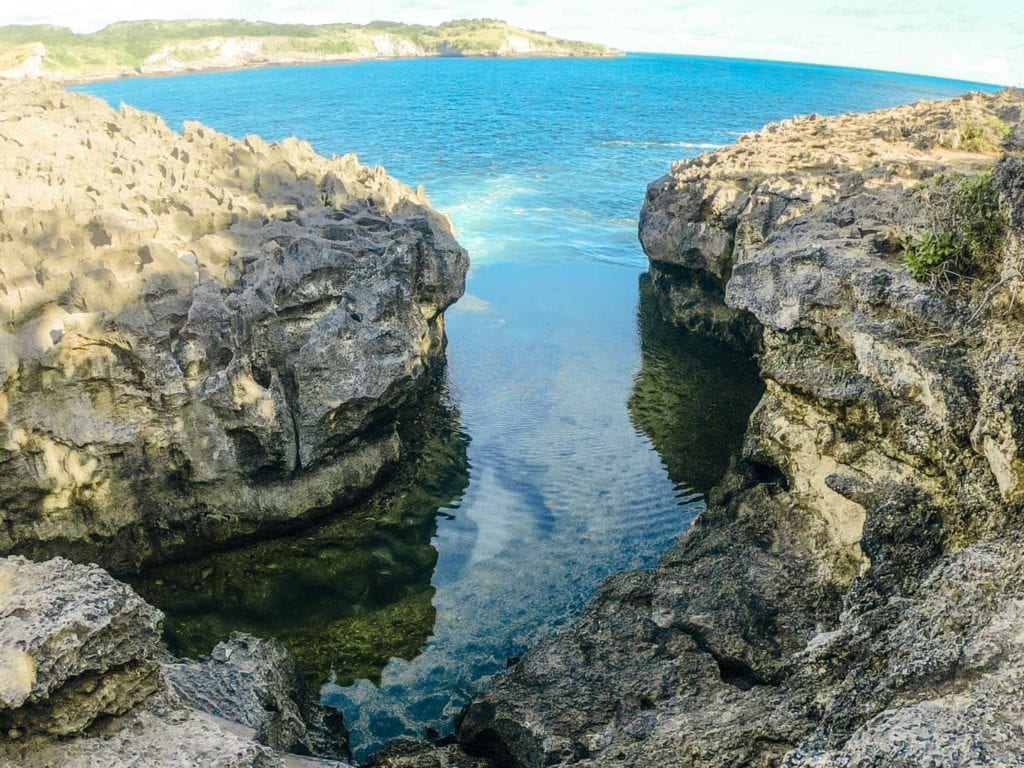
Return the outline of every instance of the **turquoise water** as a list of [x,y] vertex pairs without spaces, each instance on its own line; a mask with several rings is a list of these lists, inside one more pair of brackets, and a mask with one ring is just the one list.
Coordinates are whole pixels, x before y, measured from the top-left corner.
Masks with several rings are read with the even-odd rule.
[[[677,159],[732,141],[740,133],[795,113],[861,110],[962,93],[970,84],[901,75],[814,66],[671,56],[633,55],[619,60],[417,60],[252,70],[90,84],[79,89],[160,113],[173,125],[195,118],[233,135],[258,133],[271,140],[297,134],[325,154],[353,151],[413,185],[424,183],[435,205],[449,211],[473,261],[466,298],[449,312],[449,363],[442,411],[457,422],[451,482],[422,496],[407,543],[397,544],[395,519],[409,520],[407,491],[394,492],[402,514],[374,511],[366,520],[389,520],[388,536],[365,538],[330,530],[285,544],[306,559],[281,560],[268,549],[246,551],[235,562],[258,562],[260,590],[276,599],[255,599],[244,569],[210,558],[197,571],[157,573],[139,588],[164,608],[183,645],[194,648],[236,627],[279,634],[297,648],[319,631],[326,640],[308,662],[328,702],[344,709],[360,757],[386,738],[444,728],[478,686],[530,643],[572,620],[603,577],[623,569],[650,565],[701,509],[701,493],[721,470],[758,392],[751,367],[724,352],[664,333],[639,303],[638,278],[646,263],[636,240],[637,217],[645,186]],[[365,637],[379,655],[330,652],[347,632]],[[210,584],[203,604],[188,599],[200,581]],[[311,579],[307,563],[329,563]],[[329,589],[330,579],[362,587]]]

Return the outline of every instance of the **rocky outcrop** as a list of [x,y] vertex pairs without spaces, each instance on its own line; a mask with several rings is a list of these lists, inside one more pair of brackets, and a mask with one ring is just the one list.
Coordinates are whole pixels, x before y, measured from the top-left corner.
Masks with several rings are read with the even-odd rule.
[[412,739],[397,739],[386,744],[366,762],[362,764],[363,768],[492,768],[493,764],[488,759],[469,756],[456,744],[438,745]]
[[[1024,165],[1011,153],[1022,148],[1024,93],[1006,91],[859,115],[795,118],[745,136],[731,147],[682,162],[648,189],[639,231],[657,281],[668,284],[661,308],[679,324],[742,345],[760,339],[759,361],[766,387],[733,468],[709,498],[707,510],[654,570],[611,578],[574,629],[535,648],[467,708],[457,730],[461,746],[505,766],[846,766],[1015,765],[1022,764],[1020,606],[1024,604],[1022,524],[1024,489],[1020,435],[1024,357],[1020,347]],[[914,279],[901,258],[907,242],[936,228],[962,180],[989,171],[1009,229],[999,249],[965,272]]]
[[463,292],[467,261],[445,218],[431,209],[425,197],[349,156],[324,159],[297,139],[269,145],[255,136],[238,141],[191,122],[179,135],[156,116],[40,84],[0,84],[0,552],[94,560],[115,569],[129,569],[280,528],[350,502],[395,468],[403,449],[394,427],[403,410],[412,407],[424,372],[444,354],[443,310]]
[[317,692],[308,689],[293,657],[279,642],[235,632],[230,639],[217,645],[206,661],[178,660],[162,663],[162,675],[180,700],[189,707],[252,730],[254,740],[282,752],[333,757],[340,759],[349,758],[347,735],[340,713],[320,707]]
[[11,738],[29,732],[60,736],[77,733],[99,717],[123,714],[160,688],[160,678],[155,658],[159,643],[160,613],[99,568],[78,566],[60,558],[46,563],[32,563],[20,557],[0,560],[0,651],[1,655],[0,728]]
[[303,691],[290,658],[277,643],[239,635],[218,648],[210,662],[161,662],[159,636],[162,614],[96,566],[80,566],[60,558],[36,564],[18,556],[0,560],[0,765],[45,766],[215,765],[240,768],[297,765],[345,766],[339,761],[310,760],[283,752],[288,749],[305,754],[338,754],[346,751],[344,729],[327,730],[323,715]]

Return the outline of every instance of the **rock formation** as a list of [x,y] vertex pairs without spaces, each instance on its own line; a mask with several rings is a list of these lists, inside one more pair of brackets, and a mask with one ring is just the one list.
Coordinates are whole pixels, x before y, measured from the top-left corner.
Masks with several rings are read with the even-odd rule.
[[[798,117],[745,136],[732,147],[684,161],[649,187],[639,232],[663,294],[662,307],[678,324],[741,346],[756,343],[766,391],[750,422],[743,449],[696,524],[652,571],[622,574],[608,581],[574,629],[535,648],[467,708],[456,733],[463,748],[503,766],[887,766],[1024,764],[1024,638],[1024,543],[1020,534],[1024,501],[1024,356],[1019,292],[1024,285],[1024,162],[1011,153],[1024,149],[1024,93],[1007,91],[858,115]],[[1007,231],[987,260],[912,277],[903,259],[908,245],[934,235],[966,180],[980,180],[999,201]]]
[[353,501],[395,468],[403,449],[394,426],[404,410],[413,407],[421,376],[444,352],[443,310],[462,294],[468,261],[445,218],[431,209],[425,197],[348,155],[327,160],[294,138],[270,145],[256,137],[235,140],[192,122],[179,135],[156,116],[41,84],[0,84],[0,522],[0,551],[41,557],[58,554],[123,570],[263,533]]
[[324,713],[303,688],[290,658],[277,643],[238,635],[217,648],[207,662],[161,661],[159,633],[162,614],[96,566],[80,566],[58,557],[38,564],[16,556],[0,560],[0,765],[28,768],[154,765],[213,765],[237,768],[314,765],[344,767],[342,762],[306,759],[295,754],[343,754],[347,749],[343,727],[326,724]]
[[347,735],[340,713],[321,707],[318,701],[318,692],[307,687],[293,657],[278,641],[262,639],[235,632],[228,640],[218,644],[206,661],[177,660],[161,663],[163,677],[180,700],[190,708],[251,729],[253,740],[282,752],[348,758]]

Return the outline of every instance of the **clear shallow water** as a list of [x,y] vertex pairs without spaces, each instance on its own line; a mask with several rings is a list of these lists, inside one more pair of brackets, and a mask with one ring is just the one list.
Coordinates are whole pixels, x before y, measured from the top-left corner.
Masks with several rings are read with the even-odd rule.
[[201,653],[234,628],[278,635],[292,647],[323,690],[325,699],[345,710],[358,756],[385,738],[446,724],[484,679],[533,641],[571,620],[603,577],[626,568],[650,565],[702,507],[699,494],[720,474],[758,392],[749,365],[721,351],[668,333],[639,301],[637,277],[646,264],[634,231],[644,188],[674,161],[725,142],[768,121],[804,112],[835,113],[953,95],[970,87],[963,83],[855,70],[717,59],[637,55],[617,60],[419,60],[254,70],[90,84],[82,90],[158,112],[173,125],[196,118],[231,134],[258,133],[271,140],[298,134],[326,154],[354,151],[411,184],[425,183],[435,205],[450,212],[474,263],[466,298],[449,312],[449,371],[423,412],[428,441],[418,466],[357,514],[302,535],[155,571],[139,581],[140,590],[168,612],[171,640],[182,650]]

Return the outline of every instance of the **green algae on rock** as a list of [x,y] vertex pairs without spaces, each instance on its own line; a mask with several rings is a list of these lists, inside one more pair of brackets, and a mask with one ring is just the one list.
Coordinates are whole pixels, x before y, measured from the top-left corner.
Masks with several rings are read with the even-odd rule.
[[436,371],[418,399],[404,413],[398,430],[410,453],[401,471],[353,509],[304,533],[242,546],[189,561],[150,568],[133,581],[142,596],[166,612],[167,635],[172,651],[184,656],[204,656],[230,632],[241,631],[279,639],[294,654],[311,685],[333,678],[342,686],[362,678],[379,681],[380,671],[390,657],[413,658],[430,635],[434,622],[432,575],[438,552],[431,546],[439,509],[456,504],[468,483],[467,438],[460,430],[459,415],[447,404],[442,371]]

